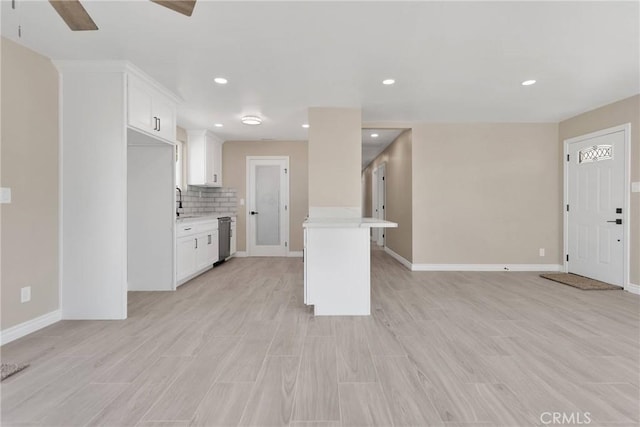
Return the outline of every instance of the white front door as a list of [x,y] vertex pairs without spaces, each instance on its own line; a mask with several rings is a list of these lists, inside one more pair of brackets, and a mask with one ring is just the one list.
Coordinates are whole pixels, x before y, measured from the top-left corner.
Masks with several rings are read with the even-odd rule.
[[287,256],[288,252],[289,212],[289,170],[289,157],[247,157],[247,192],[248,196],[247,211],[247,240],[248,256]]
[[567,142],[568,165],[567,170],[567,226],[568,230],[567,255],[568,272],[588,277],[619,286],[624,286],[625,221],[629,218],[625,205],[625,129],[590,137],[575,138]]

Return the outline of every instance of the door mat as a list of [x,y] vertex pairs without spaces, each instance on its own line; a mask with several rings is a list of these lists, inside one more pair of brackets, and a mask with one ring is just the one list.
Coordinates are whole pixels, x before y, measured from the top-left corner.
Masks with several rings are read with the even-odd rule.
[[1,363],[1,377],[0,381],[1,381],[21,371],[30,365],[27,363],[17,363],[19,364],[11,363]]
[[542,274],[539,276],[559,283],[560,283],[584,290],[622,290],[621,287],[613,285],[593,279],[570,273],[555,273],[553,274]]

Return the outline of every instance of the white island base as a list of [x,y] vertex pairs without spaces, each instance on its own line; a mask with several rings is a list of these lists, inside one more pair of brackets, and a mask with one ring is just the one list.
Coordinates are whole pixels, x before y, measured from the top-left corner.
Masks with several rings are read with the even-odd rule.
[[308,219],[304,224],[304,302],[308,305],[314,305],[314,314],[318,316],[331,315],[370,315],[370,227],[397,227],[397,223],[369,218],[320,218],[318,219]]

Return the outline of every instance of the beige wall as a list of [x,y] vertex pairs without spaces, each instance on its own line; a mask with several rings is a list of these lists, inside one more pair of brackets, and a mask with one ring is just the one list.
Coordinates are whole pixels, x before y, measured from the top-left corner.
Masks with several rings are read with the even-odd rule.
[[[557,142],[558,124],[420,124],[413,126],[413,263],[421,264],[561,264],[562,242],[561,213],[561,158],[558,154]],[[546,248],[546,257],[539,257],[539,248]]]
[[237,211],[237,251],[246,251],[246,206],[239,206],[240,199],[246,199],[246,156],[289,156],[290,168],[290,251],[303,251],[303,240],[302,223],[308,214],[308,144],[303,141],[226,141],[223,146],[223,186],[237,189],[238,206]]
[[372,163],[362,171],[362,189],[363,193],[362,204],[363,202],[362,211],[362,217],[372,217],[373,213],[372,202],[373,202],[372,195],[373,186],[372,181],[372,174],[373,170]]
[[[5,329],[59,309],[58,241],[58,74],[50,60],[2,37],[1,44],[1,169],[0,178],[2,187],[10,187],[12,191],[12,203],[1,205],[1,330]],[[29,303],[20,304],[20,288],[31,285],[32,299]]]
[[309,207],[360,207],[362,202],[361,181],[361,113],[360,109],[338,108],[309,108]]
[[[565,139],[583,135],[622,124],[631,123],[631,182],[640,182],[640,95],[634,96],[585,113],[561,122],[559,126],[559,152],[562,153]],[[629,222],[631,226],[630,259],[630,282],[640,286],[640,193],[630,193],[631,205]]]
[[411,263],[413,258],[412,249],[413,235],[412,218],[412,130],[407,130],[397,137],[363,172],[365,179],[365,204],[363,210],[368,217],[372,216],[372,184],[371,179],[373,170],[385,162],[386,200],[385,208],[387,220],[399,223],[397,228],[390,228],[385,230],[385,245]]
[[182,143],[187,142],[188,139],[187,132],[185,129],[179,126],[177,126],[176,129],[176,139],[179,141],[184,142]]

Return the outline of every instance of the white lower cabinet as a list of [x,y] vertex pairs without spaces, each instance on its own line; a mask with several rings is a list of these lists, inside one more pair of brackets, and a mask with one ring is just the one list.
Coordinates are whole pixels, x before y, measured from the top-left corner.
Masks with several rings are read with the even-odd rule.
[[197,247],[196,252],[196,269],[199,270],[207,267],[218,261],[218,234],[217,230],[211,230],[209,232],[196,236]]
[[212,267],[214,263],[218,261],[218,237],[217,222],[212,222],[196,224],[182,225],[177,228],[176,249],[176,280],[178,286],[198,274]]
[[176,253],[176,275],[177,282],[187,277],[195,271],[196,271],[196,251],[195,247],[196,241],[193,236],[189,236],[185,237],[179,238],[176,241],[177,248]]

